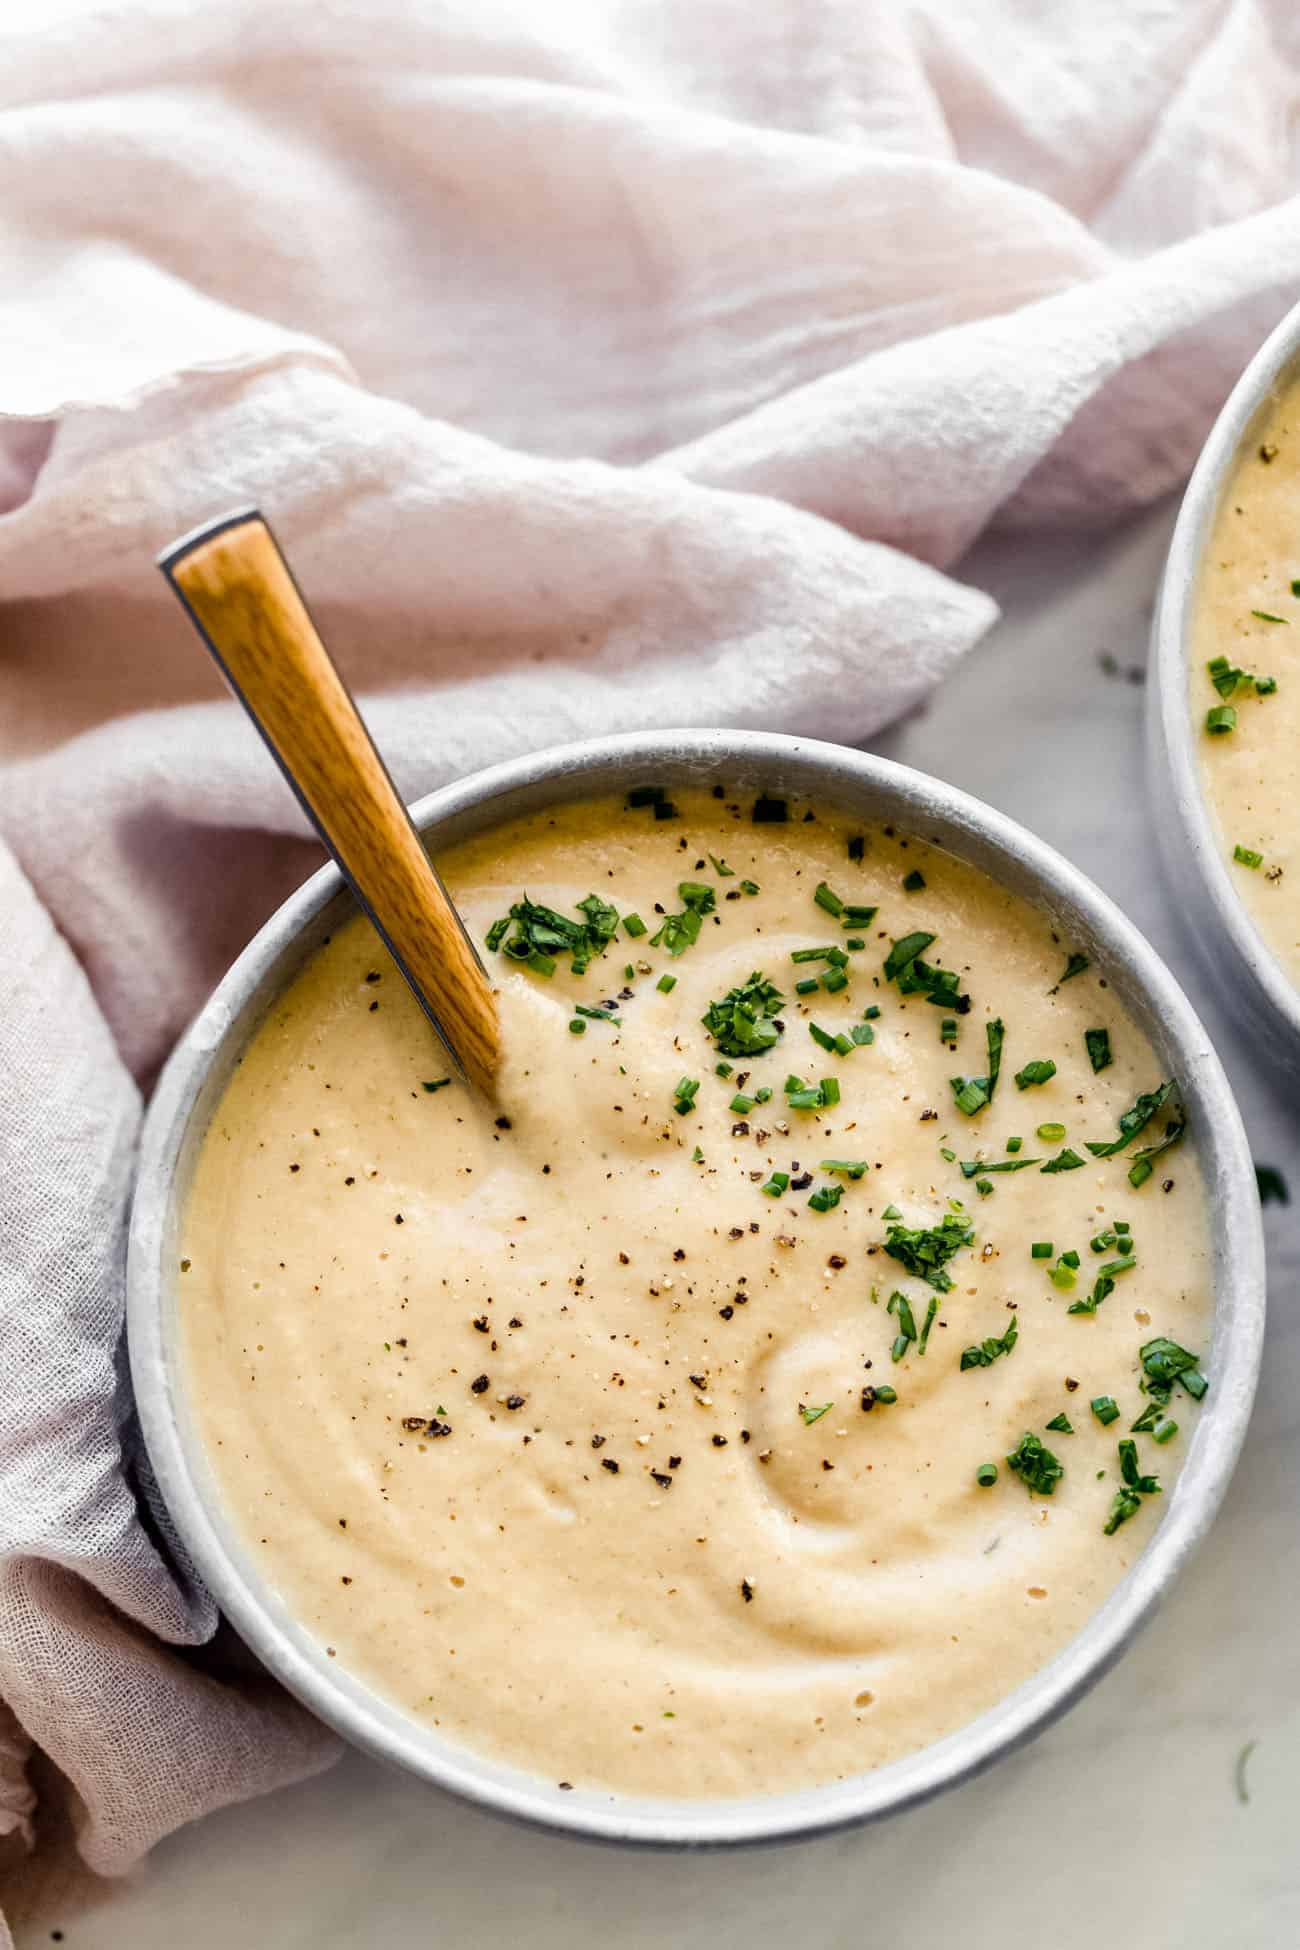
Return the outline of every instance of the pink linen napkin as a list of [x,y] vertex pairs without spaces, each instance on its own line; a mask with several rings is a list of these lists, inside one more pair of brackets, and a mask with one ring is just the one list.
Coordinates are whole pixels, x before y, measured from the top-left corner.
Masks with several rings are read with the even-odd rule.
[[216,1615],[158,1505],[134,1424],[121,1354],[122,1248],[142,1090],[223,965],[315,859],[294,802],[203,661],[151,560],[184,527],[250,499],[269,512],[408,797],[508,753],[633,725],[764,725],[858,742],[924,697],[991,624],[993,604],[944,572],[984,527],[1109,520],[1178,483],[1242,362],[1300,289],[1300,19],[1284,0],[1039,0],[767,0],[615,0],[540,10],[482,0],[118,0],[47,0],[0,38],[0,980],[0,1838],[40,1834],[27,1760],[36,1745],[70,1782],[79,1847],[93,1869],[118,1873],[178,1822],[327,1764],[335,1742],[271,1686],[206,1656]]

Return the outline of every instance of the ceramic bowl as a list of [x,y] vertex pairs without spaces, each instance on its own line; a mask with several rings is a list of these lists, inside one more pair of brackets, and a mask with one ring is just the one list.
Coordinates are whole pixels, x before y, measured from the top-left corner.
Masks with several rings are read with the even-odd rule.
[[1147,722],[1149,795],[1162,855],[1190,941],[1201,956],[1224,1001],[1239,1021],[1244,1013],[1259,1039],[1294,1070],[1300,1069],[1300,992],[1268,946],[1233,884],[1224,843],[1202,786],[1198,750],[1205,707],[1191,697],[1191,631],[1202,563],[1222,500],[1244,451],[1257,443],[1260,425],[1275,400],[1300,374],[1300,310],[1299,306],[1282,321],[1246,369],[1220,413],[1189,482],[1172,537],[1154,615],[1148,677]]
[[228,1514],[198,1434],[179,1349],[175,1240],[198,1146],[228,1078],[259,1022],[293,975],[350,908],[351,900],[333,866],[316,873],[264,926],[179,1043],[158,1087],[147,1119],[129,1253],[129,1349],[140,1418],[157,1479],[177,1529],[227,1617],[269,1670],[316,1713],[362,1749],[471,1801],[547,1828],[616,1842],[684,1846],[759,1843],[814,1834],[896,1812],[968,1778],[1023,1744],[1073,1704],[1126,1649],[1208,1529],[1231,1474],[1246,1429],[1260,1356],[1264,1311],[1263,1244],[1251,1157],[1233,1097],[1206,1034],[1170,973],[1124,914],[1066,860],[1004,816],[935,780],[877,757],[783,736],[719,730],[616,736],[520,759],[443,788],[413,807],[413,818],[435,851],[508,818],[578,797],[620,791],[651,776],[667,785],[723,783],[799,795],[915,831],[1049,912],[1064,934],[1096,961],[1182,1091],[1213,1210],[1216,1304],[1208,1367],[1213,1379],[1177,1480],[1143,1553],[1110,1598],[1061,1652],[994,1709],[921,1751],[851,1779],[794,1792],[734,1799],[671,1800],[571,1790],[448,1742],[331,1659],[247,1550]]

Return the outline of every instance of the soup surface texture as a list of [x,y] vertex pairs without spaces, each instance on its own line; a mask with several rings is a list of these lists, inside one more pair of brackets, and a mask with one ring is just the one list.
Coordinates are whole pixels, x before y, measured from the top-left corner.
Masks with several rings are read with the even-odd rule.
[[773,1791],[845,1777],[921,1747],[992,1706],[1059,1650],[1108,1596],[1149,1539],[1195,1423],[1211,1310],[1207,1231],[1193,1145],[1147,1043],[1050,918],[916,837],[752,792],[578,804],[502,826],[438,859],[499,990],[505,1059],[494,1103],[451,1080],[425,1022],[364,918],[343,924],[281,995],[232,1076],[203,1142],[182,1227],[178,1281],[189,1388],[205,1448],[245,1547],[335,1658],[448,1739],[573,1786],[684,1797]]
[[1259,434],[1243,455],[1224,495],[1204,558],[1192,631],[1191,705],[1199,741],[1202,779],[1228,873],[1269,949],[1294,984],[1300,986],[1300,620],[1300,416],[1294,391],[1275,403]]

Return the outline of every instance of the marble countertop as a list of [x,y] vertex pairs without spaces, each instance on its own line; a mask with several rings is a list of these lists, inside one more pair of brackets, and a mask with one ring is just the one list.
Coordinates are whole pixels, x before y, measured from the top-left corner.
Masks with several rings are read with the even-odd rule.
[[[1300,1254],[1300,1206],[1267,1208],[1271,1315],[1262,1386],[1244,1456],[1213,1534],[1145,1636],[1082,1704],[1026,1751],[955,1793],[876,1828],[770,1851],[663,1858],[549,1838],[513,1827],[391,1775],[355,1754],[316,1782],[216,1816],[174,1837],[90,1914],[49,1916],[18,1931],[19,1950],[50,1942],[56,1925],[68,1950],[228,1950],[231,1941],[278,1950],[405,1950],[414,1941],[563,1950],[588,1942],[622,1950],[739,1950],[776,1939],[834,1950],[878,1937],[917,1950],[999,1950],[1027,1931],[1054,1950],[1083,1950],[1110,1936],[1155,1950],[1277,1950],[1300,1941],[1300,1859],[1291,1828],[1300,1774],[1300,1332],[1293,1299]],[[939,774],[1017,817],[1067,853],[1125,907],[1179,973],[1217,1044],[1238,1094],[1257,1160],[1280,1166],[1300,1200],[1300,1130],[1294,1110],[1190,956],[1160,877],[1143,781],[1140,684],[1150,607],[1173,511],[1166,507],[1107,539],[984,543],[965,569],[1003,602],[1003,622],[925,711],[879,743],[892,756]]]

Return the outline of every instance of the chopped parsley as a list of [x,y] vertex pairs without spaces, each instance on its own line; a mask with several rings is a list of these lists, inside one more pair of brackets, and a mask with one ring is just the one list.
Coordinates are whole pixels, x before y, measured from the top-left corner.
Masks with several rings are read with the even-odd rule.
[[788,1188],[790,1180],[790,1175],[784,1171],[774,1170],[768,1179],[760,1187],[761,1192],[773,1198],[781,1196]]
[[758,971],[754,971],[744,984],[731,990],[720,1000],[712,1002],[701,1021],[713,1038],[717,1048],[729,1055],[753,1057],[776,1046],[783,1027],[775,1020],[784,1004],[782,993]]
[[1115,1155],[1125,1149],[1162,1107],[1174,1090],[1175,1085],[1172,1079],[1161,1084],[1156,1090],[1139,1095],[1134,1104],[1122,1114],[1119,1120],[1119,1134],[1116,1139],[1103,1143],[1088,1142],[1087,1149],[1094,1157],[1103,1158]]
[[1057,1156],[1043,1165],[1042,1169],[1045,1174],[1055,1174],[1083,1167],[1086,1161],[1082,1158],[1070,1147],[1065,1147]]
[[1093,1073],[1099,1073],[1111,1064],[1113,1060],[1108,1029],[1102,1028],[1085,1030],[1084,1041]]
[[904,877],[902,884],[903,890],[909,893],[924,890],[926,883],[923,874],[918,870],[913,870]]
[[1053,1432],[1074,1434],[1074,1430],[1066,1414],[1062,1411],[1045,1424],[1047,1430]]
[[1084,972],[1090,965],[1090,958],[1076,951],[1069,955],[1064,969],[1056,984],[1048,991],[1049,995],[1054,995],[1064,983]]
[[960,1371],[991,1367],[996,1359],[1011,1352],[1018,1340],[1018,1322],[1014,1313],[1010,1318],[1003,1334],[997,1337],[987,1337],[981,1342],[967,1347],[962,1352],[959,1365]]
[[1154,1160],[1178,1143],[1185,1133],[1186,1118],[1176,1117],[1166,1123],[1164,1135],[1156,1144],[1141,1148],[1135,1155],[1128,1174],[1129,1183],[1136,1189],[1140,1187],[1153,1175]]
[[843,1186],[836,1183],[817,1188],[810,1196],[808,1202],[810,1209],[820,1212],[826,1212],[838,1205],[843,1194]]
[[926,1228],[909,1228],[897,1220],[890,1225],[883,1244],[887,1253],[905,1267],[908,1272],[926,1281],[939,1292],[950,1291],[954,1283],[944,1269],[957,1251],[974,1243],[974,1231],[965,1216],[948,1213],[938,1225]]
[[1029,1492],[1050,1496],[1064,1475],[1064,1467],[1035,1433],[1026,1431],[1014,1451],[1006,1456],[1007,1466],[1021,1478]]
[[1161,1487],[1156,1476],[1141,1474],[1138,1465],[1136,1444],[1129,1438],[1124,1438],[1117,1444],[1123,1485],[1116,1492],[1109,1519],[1104,1527],[1104,1534],[1110,1535],[1139,1511],[1142,1497],[1161,1493]]
[[490,949],[503,951],[510,959],[529,965],[541,974],[552,973],[557,955],[570,954],[574,973],[581,974],[593,958],[604,953],[619,924],[618,910],[593,893],[577,904],[584,920],[579,923],[525,896],[512,906],[508,916],[494,923],[486,938]]
[[958,1014],[969,1013],[971,997],[961,993],[959,977],[955,972],[931,966],[922,959],[923,951],[937,939],[933,933],[917,931],[894,941],[882,971],[886,980],[894,982],[902,994],[921,993],[934,1005],[954,1010]]
[[719,878],[730,877],[735,877],[735,871],[724,861],[710,853],[707,857]]
[[1057,1065],[1050,1059],[1038,1059],[1028,1062],[1015,1076],[1016,1086],[1022,1091],[1030,1087],[1044,1084],[1057,1074]]
[[1107,1426],[1119,1418],[1120,1411],[1113,1397],[1108,1395],[1102,1395],[1092,1399],[1090,1404],[1092,1412],[1102,1426]]
[[799,1411],[805,1426],[810,1426],[827,1414],[833,1406],[833,1401],[828,1401],[816,1407],[810,1407],[800,1404]]
[[1141,1346],[1140,1357],[1149,1385],[1149,1392],[1154,1395],[1163,1389],[1166,1401],[1175,1381],[1197,1400],[1202,1399],[1208,1388],[1208,1382],[1200,1370],[1200,1357],[1166,1337],[1158,1337]]
[[1073,1315],[1094,1315],[1099,1307],[1113,1291],[1118,1277],[1136,1266],[1136,1259],[1132,1254],[1106,1263],[1098,1270],[1097,1277],[1091,1293],[1085,1298],[1073,1302],[1067,1312]]
[[1013,1173],[1039,1165],[1042,1161],[1037,1158],[1011,1157],[1000,1161],[962,1160],[959,1167],[964,1178],[971,1179],[980,1173],[989,1174],[1004,1174]]
[[1004,1036],[1004,1024],[1000,1018],[994,1018],[985,1026],[988,1056],[988,1074],[980,1077],[952,1077],[950,1083],[958,1107],[966,1116],[973,1116],[992,1100],[999,1074]]

